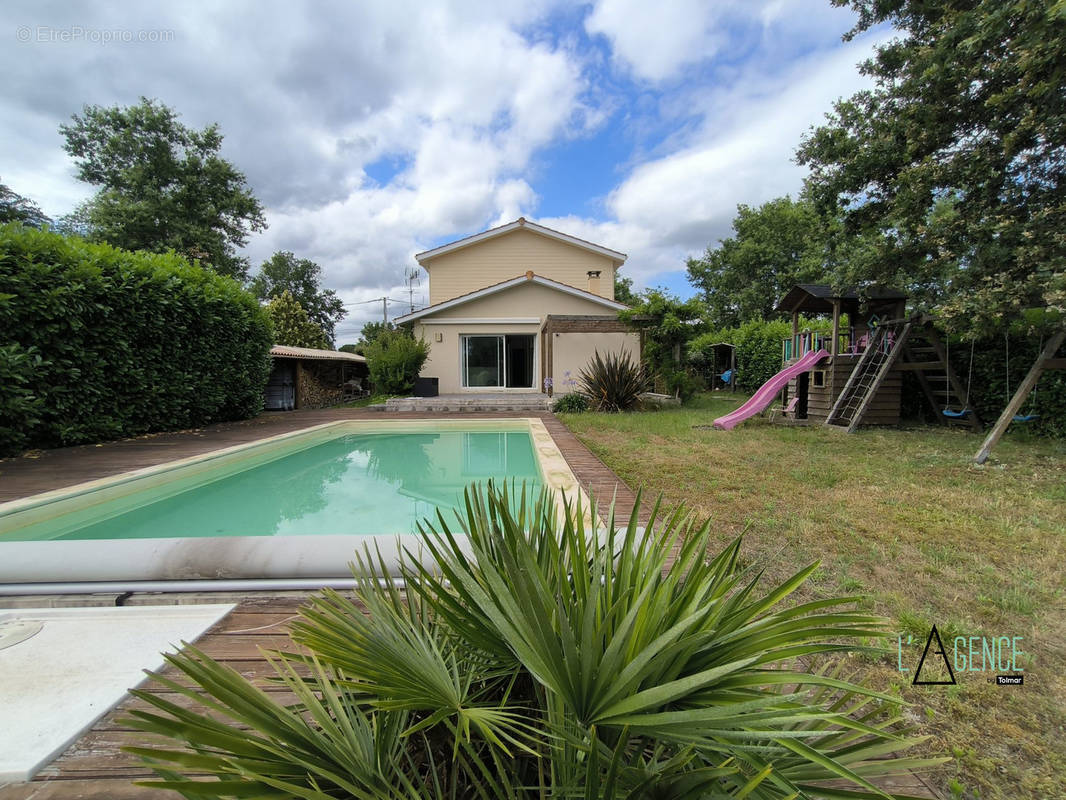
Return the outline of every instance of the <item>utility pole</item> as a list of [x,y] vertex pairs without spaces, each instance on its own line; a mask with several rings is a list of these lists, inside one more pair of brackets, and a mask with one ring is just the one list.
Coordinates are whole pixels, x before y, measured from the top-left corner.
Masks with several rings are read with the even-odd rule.
[[387,308],[387,297],[381,298],[382,302],[383,314],[383,322],[387,328],[388,323]]

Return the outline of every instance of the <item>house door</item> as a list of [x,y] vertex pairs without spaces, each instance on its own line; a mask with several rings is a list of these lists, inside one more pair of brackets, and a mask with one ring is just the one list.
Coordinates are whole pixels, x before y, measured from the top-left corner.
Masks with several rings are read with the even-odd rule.
[[531,334],[502,334],[498,335],[465,335],[461,337],[461,369],[462,385],[467,388],[534,388],[534,364],[535,336]]

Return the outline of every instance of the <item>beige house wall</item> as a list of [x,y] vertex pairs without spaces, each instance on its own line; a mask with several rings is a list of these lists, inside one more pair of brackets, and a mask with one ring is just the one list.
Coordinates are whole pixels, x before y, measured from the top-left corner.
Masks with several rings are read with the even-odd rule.
[[[429,346],[429,357],[420,374],[424,377],[437,377],[439,393],[518,392],[540,391],[543,384],[542,364],[544,357],[541,331],[545,317],[549,314],[612,316],[614,312],[595,302],[531,282],[527,282],[485,297],[467,302],[416,321],[413,327],[414,337],[424,339]],[[487,335],[509,333],[535,334],[534,387],[524,389],[468,388],[462,386],[460,341],[462,335]],[[636,356],[640,338],[635,334],[563,333],[555,340],[553,358],[556,368],[553,380],[557,385],[568,368],[576,375],[585,366],[598,346],[602,353],[617,346],[628,346]]]
[[555,395],[565,394],[575,388],[567,385],[567,370],[571,379],[578,381],[581,373],[588,365],[597,350],[603,358],[612,353],[628,352],[635,363],[640,363],[640,338],[638,333],[620,332],[590,333],[565,332],[554,334],[553,353],[553,386]]
[[[430,274],[429,305],[436,304],[530,272],[613,300],[616,263],[609,257],[524,229],[518,229],[421,262]],[[597,286],[590,286],[587,272],[601,271]],[[555,310],[551,313],[569,313]]]
[[616,313],[611,309],[588,299],[570,294],[561,290],[531,282],[526,282],[502,291],[460,304],[425,317],[423,321],[442,319],[508,319],[519,318],[525,320],[535,318],[541,323],[547,314],[572,314],[611,315]]
[[[429,356],[420,373],[421,377],[438,377],[438,389],[441,394],[500,392],[524,392],[539,391],[541,384],[541,350],[540,323],[524,324],[486,324],[474,323],[459,325],[434,323],[430,320],[414,324],[414,334],[417,339],[421,335],[429,346]],[[487,335],[508,333],[531,334],[535,335],[534,372],[534,387],[509,389],[495,387],[489,388],[480,387],[468,388],[462,386],[460,336],[465,335]]]

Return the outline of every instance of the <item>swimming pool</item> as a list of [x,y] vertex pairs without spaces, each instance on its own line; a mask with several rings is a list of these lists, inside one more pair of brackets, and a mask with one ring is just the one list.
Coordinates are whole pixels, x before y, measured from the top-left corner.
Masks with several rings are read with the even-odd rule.
[[0,505],[0,583],[311,578],[349,576],[348,562],[369,543],[394,560],[399,547],[417,547],[416,523],[459,504],[464,488],[472,482],[505,479],[536,490],[545,485],[574,496],[580,491],[575,477],[539,418],[508,420],[466,420],[350,421],[333,423]]

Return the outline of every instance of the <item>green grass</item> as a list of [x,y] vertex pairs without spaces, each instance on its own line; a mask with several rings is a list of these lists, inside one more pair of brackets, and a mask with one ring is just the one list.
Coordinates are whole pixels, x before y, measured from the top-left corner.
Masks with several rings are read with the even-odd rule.
[[965,797],[1000,798],[1066,796],[1066,456],[1066,442],[1007,435],[984,468],[971,464],[981,440],[969,432],[937,428],[865,430],[851,436],[819,426],[787,427],[752,419],[730,433],[707,428],[715,417],[735,408],[745,398],[716,393],[702,396],[684,408],[625,415],[586,414],[560,415],[564,422],[627,483],[713,518],[722,542],[745,530],[745,558],[765,564],[769,579],[780,578],[806,561],[822,561],[808,591],[814,596],[844,591],[865,594],[868,607],[894,620],[901,635],[913,637],[904,657],[915,666],[931,624],[937,624],[950,654],[949,636],[1021,636],[1027,662],[1024,687],[997,687],[987,681],[994,672],[962,674],[957,687],[915,687],[897,671],[895,650],[883,659],[853,659],[869,680],[880,687],[897,687],[914,706],[914,722],[929,736],[928,754],[953,755],[956,763],[933,776],[944,796],[952,796],[951,782],[965,788]]

